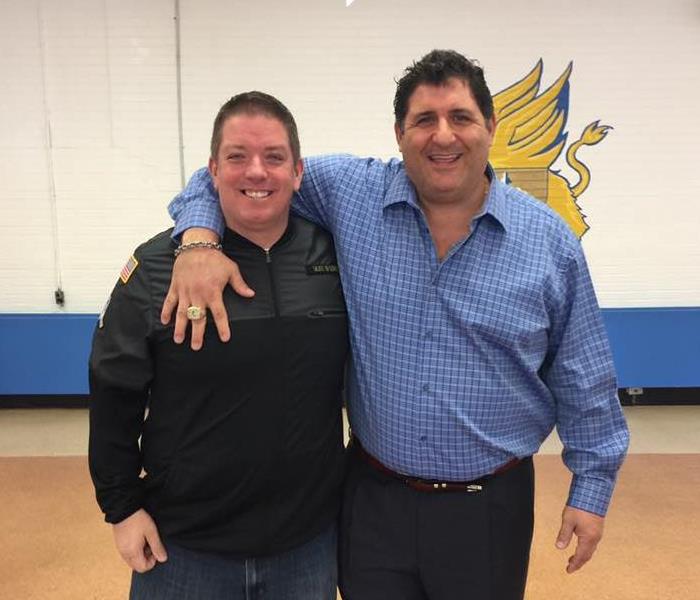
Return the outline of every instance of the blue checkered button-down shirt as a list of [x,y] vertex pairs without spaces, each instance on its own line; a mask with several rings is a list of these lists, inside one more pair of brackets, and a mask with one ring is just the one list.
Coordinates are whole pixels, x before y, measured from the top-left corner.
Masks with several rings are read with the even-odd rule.
[[[365,448],[391,469],[425,479],[468,481],[491,472],[514,457],[534,454],[555,425],[564,444],[564,461],[574,474],[568,504],[600,515],[606,512],[617,473],[628,444],[628,432],[616,394],[616,381],[608,343],[580,243],[560,218],[541,202],[496,180],[489,167],[492,184],[482,212],[472,221],[472,232],[439,260],[415,191],[399,160],[385,162],[344,156],[307,158],[301,190],[293,205],[297,212],[329,229],[334,235],[349,316],[353,360],[348,385],[350,426]],[[169,207],[177,222],[175,234],[195,225],[222,231],[223,222],[208,174],[201,169]]]

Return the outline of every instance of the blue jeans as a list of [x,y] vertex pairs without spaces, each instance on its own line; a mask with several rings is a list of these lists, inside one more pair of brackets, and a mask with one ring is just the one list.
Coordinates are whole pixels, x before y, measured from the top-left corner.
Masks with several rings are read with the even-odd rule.
[[280,554],[267,557],[236,560],[220,556],[192,551],[167,543],[168,560],[164,563],[159,563],[151,570],[142,574],[134,572],[132,578],[130,600],[336,600],[337,566],[337,531],[335,523],[329,529],[303,545]]

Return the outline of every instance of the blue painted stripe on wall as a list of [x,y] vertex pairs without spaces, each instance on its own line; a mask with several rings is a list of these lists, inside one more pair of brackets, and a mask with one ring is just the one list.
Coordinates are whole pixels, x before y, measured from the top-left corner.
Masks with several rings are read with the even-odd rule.
[[[87,365],[92,334],[98,316],[93,314],[0,314],[0,395],[26,395],[83,394],[88,392]],[[603,315],[610,338],[620,387],[700,387],[700,307],[694,308],[643,308],[603,309]]]
[[700,307],[675,308],[633,308],[603,309],[603,316],[610,340],[620,387],[700,387]]
[[0,314],[0,395],[24,395],[84,394],[88,392],[87,366],[92,336],[97,316],[92,314]]

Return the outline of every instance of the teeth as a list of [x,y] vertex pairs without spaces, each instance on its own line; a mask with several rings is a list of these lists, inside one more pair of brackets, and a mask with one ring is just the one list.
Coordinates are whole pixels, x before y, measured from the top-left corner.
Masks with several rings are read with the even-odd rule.
[[255,199],[260,199],[268,197],[273,192],[264,190],[243,190],[244,194],[249,197]]
[[454,153],[452,154],[433,154],[428,157],[433,161],[440,162],[450,162],[456,160],[459,156],[459,154]]

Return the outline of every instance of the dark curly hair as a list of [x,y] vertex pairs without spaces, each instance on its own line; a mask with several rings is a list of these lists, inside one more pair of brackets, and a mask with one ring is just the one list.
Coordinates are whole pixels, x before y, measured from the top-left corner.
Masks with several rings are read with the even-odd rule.
[[484,118],[488,120],[492,117],[494,110],[492,97],[485,80],[483,69],[472,60],[453,50],[437,50],[436,48],[405,69],[403,76],[398,81],[394,101],[394,109],[395,121],[402,132],[404,128],[404,123],[408,110],[409,99],[417,87],[422,84],[441,85],[447,82],[451,78],[456,78],[465,82],[469,87]]

